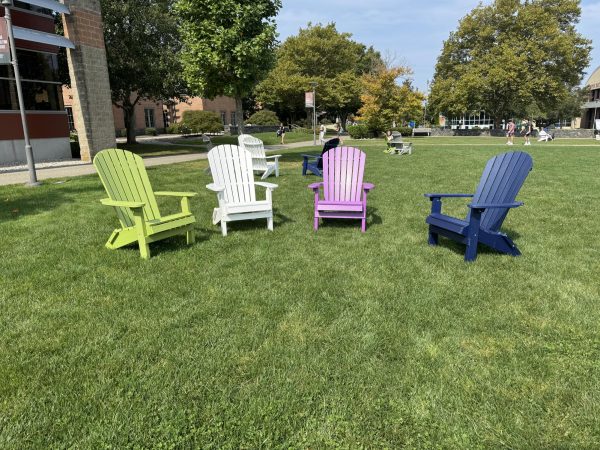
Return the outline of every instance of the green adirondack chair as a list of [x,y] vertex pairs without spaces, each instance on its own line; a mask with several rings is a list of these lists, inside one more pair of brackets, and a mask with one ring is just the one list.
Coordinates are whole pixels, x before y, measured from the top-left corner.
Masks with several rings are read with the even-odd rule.
[[[122,228],[115,229],[106,244],[108,249],[116,249],[138,241],[141,257],[147,260],[150,256],[149,244],[175,235],[186,235],[187,244],[194,244],[194,234],[193,227],[196,220],[190,211],[189,198],[197,194],[189,192],[154,192],[151,185],[141,157],[130,152],[118,149],[109,149],[99,152],[95,157],[93,163],[107,192],[109,198],[101,200],[101,204],[114,207]],[[155,196],[181,197],[181,213],[164,216],[160,215]]]

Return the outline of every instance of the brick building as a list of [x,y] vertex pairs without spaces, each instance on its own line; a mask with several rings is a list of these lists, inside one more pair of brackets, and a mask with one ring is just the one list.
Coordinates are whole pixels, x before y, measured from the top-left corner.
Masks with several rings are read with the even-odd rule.
[[[54,11],[24,2],[15,1],[11,13],[16,40],[17,54],[21,76],[24,101],[34,155],[39,159],[52,159],[71,157],[67,116],[63,107],[58,68],[58,46],[39,42],[39,40],[60,44],[62,37],[54,36]],[[24,139],[18,101],[16,85],[12,65],[0,65],[0,163],[25,162]],[[4,17],[5,13],[4,7],[0,6],[0,17]],[[30,32],[43,32],[37,38]]]
[[194,110],[194,111],[201,110],[216,112],[221,118],[223,125],[230,125],[235,126],[237,125],[235,113],[236,110],[235,99],[228,97],[217,97],[213,100],[196,97],[191,97],[182,102],[176,102],[165,107],[167,112],[166,117],[169,124],[180,123],[185,111]]
[[[144,134],[147,128],[154,128],[159,132],[163,132],[166,126],[165,121],[165,105],[161,102],[156,102],[149,100],[140,100],[136,106],[135,111],[135,129],[137,134]],[[124,130],[126,129],[124,111],[118,107],[112,104],[113,128],[116,136],[124,136]],[[69,126],[72,131],[77,129],[76,128],[72,110],[73,106],[73,94],[72,90],[63,85],[63,100],[65,108],[69,118]]]
[[[70,122],[78,131],[82,159],[88,161],[101,149],[115,146],[115,139],[102,22],[99,0],[69,0],[68,4],[54,0],[14,0],[11,9],[28,126],[35,160],[61,159],[71,157],[69,138]],[[11,65],[0,65],[0,163],[21,163],[25,161],[24,138],[20,119],[15,79]],[[68,113],[64,108],[57,54],[60,47],[66,47],[72,91],[72,104]],[[55,13],[62,14],[65,37],[55,35]],[[5,10],[0,6],[0,17],[4,16]]]

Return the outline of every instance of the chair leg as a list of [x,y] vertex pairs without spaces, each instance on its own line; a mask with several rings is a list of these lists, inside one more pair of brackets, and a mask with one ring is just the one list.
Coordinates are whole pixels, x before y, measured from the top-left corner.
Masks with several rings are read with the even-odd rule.
[[227,225],[225,221],[223,220],[221,220],[221,226],[222,234],[223,236],[227,236]]
[[364,219],[361,219],[361,232],[364,233],[366,232],[366,218],[362,218]]
[[145,239],[140,239],[139,242],[140,255],[142,259],[149,259],[151,255],[149,246]]
[[319,220],[318,216],[315,216],[314,219],[314,230],[317,231],[319,227]]
[[439,241],[439,236],[438,234],[433,232],[430,229],[429,233],[428,240],[429,245],[436,246],[438,245]]
[[269,231],[273,231],[273,217],[269,217],[268,219],[267,217],[267,227]]
[[279,167],[278,163],[275,167],[275,176],[278,177],[279,177]]
[[195,235],[193,230],[191,230],[186,232],[186,241],[188,245],[194,244],[195,242]]
[[477,256],[477,242],[473,242],[475,243],[471,243],[467,244],[464,260],[467,262],[471,262],[476,260]]

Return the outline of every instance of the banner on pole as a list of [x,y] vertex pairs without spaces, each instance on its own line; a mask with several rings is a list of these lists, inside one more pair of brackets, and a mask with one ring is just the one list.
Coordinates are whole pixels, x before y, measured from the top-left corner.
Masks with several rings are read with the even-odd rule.
[[442,115],[439,115],[439,126],[444,127],[446,126],[446,117]]
[[305,92],[305,107],[308,108],[313,108],[314,106],[314,97],[313,92]]
[[8,28],[6,19],[4,17],[0,17],[0,65],[4,65],[11,64],[11,59],[9,42],[8,33]]

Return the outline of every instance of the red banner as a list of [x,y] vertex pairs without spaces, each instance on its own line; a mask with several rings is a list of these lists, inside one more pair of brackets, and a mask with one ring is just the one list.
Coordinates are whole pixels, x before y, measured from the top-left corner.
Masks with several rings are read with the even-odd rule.
[[313,108],[314,106],[314,99],[313,92],[306,92],[305,95],[305,107],[308,108]]
[[0,17],[0,65],[7,64],[11,64],[10,47],[9,45],[8,30],[6,19],[4,17]]

